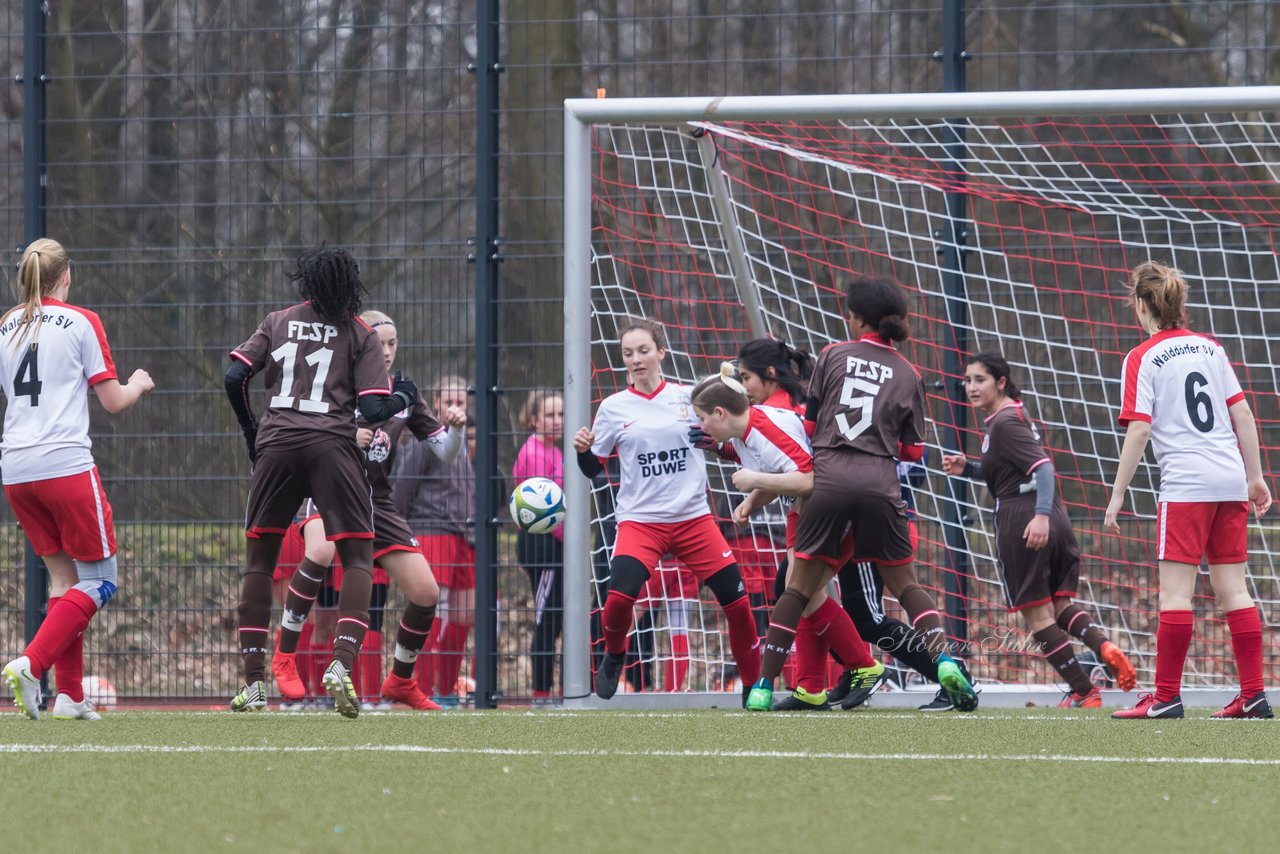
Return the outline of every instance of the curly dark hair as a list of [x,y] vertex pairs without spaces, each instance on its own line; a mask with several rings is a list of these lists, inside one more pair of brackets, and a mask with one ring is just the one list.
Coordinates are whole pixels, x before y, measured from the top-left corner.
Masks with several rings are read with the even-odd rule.
[[361,311],[362,299],[369,294],[361,280],[359,266],[353,256],[345,250],[323,244],[297,259],[297,268],[288,274],[289,279],[295,282],[302,297],[310,303],[322,320],[334,324],[347,323]]

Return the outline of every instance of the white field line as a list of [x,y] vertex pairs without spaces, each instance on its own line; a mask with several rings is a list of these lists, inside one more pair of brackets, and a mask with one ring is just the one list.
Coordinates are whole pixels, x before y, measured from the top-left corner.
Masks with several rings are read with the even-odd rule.
[[1234,758],[1230,757],[1102,756],[1060,754],[928,753],[874,753],[734,750],[723,751],[617,750],[549,750],[485,747],[439,747],[419,745],[273,746],[257,745],[239,746],[217,745],[70,745],[0,744],[0,754],[262,754],[411,753],[443,755],[542,757],[721,759],[780,759],[943,762],[1047,762],[1120,764],[1124,763],[1198,765],[1279,766],[1280,759]]

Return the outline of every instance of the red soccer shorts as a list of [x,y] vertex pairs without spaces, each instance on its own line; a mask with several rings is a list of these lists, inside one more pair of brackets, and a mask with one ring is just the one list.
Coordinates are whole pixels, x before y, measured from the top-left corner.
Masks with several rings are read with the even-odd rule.
[[1247,540],[1248,505],[1245,501],[1230,502],[1160,502],[1158,506],[1157,537],[1157,558],[1162,560],[1199,566],[1203,556],[1210,565],[1245,563],[1248,557]]
[[701,583],[714,574],[736,562],[736,558],[712,516],[708,514],[686,521],[674,523],[656,523],[624,521],[618,525],[613,557],[626,556],[634,557],[650,570],[654,569],[662,557],[669,553],[686,566]]
[[453,589],[475,589],[475,549],[462,534],[426,534],[418,536],[420,550],[426,559],[439,586]]
[[21,527],[31,542],[36,554],[42,556],[65,552],[75,560],[96,561],[105,559],[116,553],[112,507],[109,503],[98,472],[96,466],[88,471],[64,477],[4,486],[5,492]]

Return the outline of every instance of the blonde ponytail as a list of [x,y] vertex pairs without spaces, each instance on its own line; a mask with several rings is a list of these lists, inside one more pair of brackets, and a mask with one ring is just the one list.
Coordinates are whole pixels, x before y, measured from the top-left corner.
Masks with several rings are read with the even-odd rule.
[[56,240],[41,238],[31,243],[24,251],[14,289],[20,304],[15,306],[0,319],[0,324],[6,323],[15,312],[22,311],[18,322],[18,329],[13,341],[15,347],[21,345],[31,334],[33,345],[38,338],[40,322],[43,314],[42,298],[48,296],[56,289],[70,265],[66,251]]

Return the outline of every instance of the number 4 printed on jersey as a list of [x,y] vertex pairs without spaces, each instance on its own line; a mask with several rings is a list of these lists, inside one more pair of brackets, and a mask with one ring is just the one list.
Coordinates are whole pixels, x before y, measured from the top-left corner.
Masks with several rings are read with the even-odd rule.
[[[333,354],[333,349],[325,347],[317,350],[305,357],[305,363],[317,369],[312,382],[309,395],[297,400],[297,409],[304,412],[317,413],[327,413],[330,408],[329,403],[321,399]],[[298,342],[288,342],[275,349],[271,356],[282,365],[281,391],[293,391],[294,379],[298,350]],[[273,408],[294,408],[295,398],[288,394],[280,394],[272,397],[268,405]]]
[[19,364],[14,379],[13,388],[15,396],[27,396],[30,400],[30,405],[34,407],[39,405],[39,397],[42,387],[39,375],[37,355],[37,343],[31,343]]
[[[874,402],[882,386],[861,378],[845,377],[843,384],[839,402],[853,413],[857,413],[857,421],[850,424],[849,413],[841,412],[836,415],[836,424],[845,438],[851,441],[855,439],[869,427],[872,421]],[[861,395],[854,394],[861,391]]]

